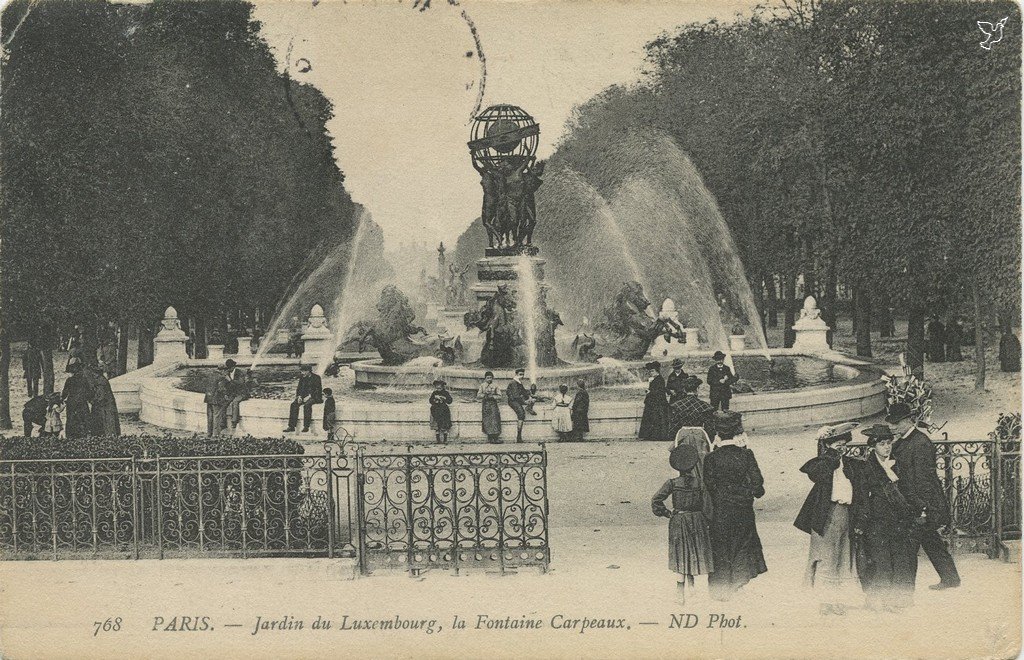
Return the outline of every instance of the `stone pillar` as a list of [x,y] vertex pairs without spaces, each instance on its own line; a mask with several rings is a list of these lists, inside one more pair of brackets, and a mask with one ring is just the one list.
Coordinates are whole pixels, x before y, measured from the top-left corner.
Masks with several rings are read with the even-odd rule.
[[207,359],[211,360],[222,361],[224,358],[224,344],[207,344]]
[[830,330],[829,326],[820,318],[820,311],[813,296],[807,296],[799,317],[792,327],[795,332],[795,340],[792,348],[796,351],[808,353],[822,353],[831,351],[827,341],[827,334]]
[[187,336],[181,327],[176,310],[172,307],[167,307],[161,328],[154,339],[154,349],[153,364],[170,364],[186,360],[188,356],[185,347]]
[[735,335],[730,335],[729,340],[730,351],[734,352],[741,351],[745,349],[745,335],[741,334],[733,334]]
[[303,347],[303,352],[300,358],[300,364],[310,364],[315,365],[325,358],[333,358],[335,347],[333,343],[333,336],[327,324],[327,320],[323,309],[319,304],[315,304],[311,309],[308,322],[302,333]]

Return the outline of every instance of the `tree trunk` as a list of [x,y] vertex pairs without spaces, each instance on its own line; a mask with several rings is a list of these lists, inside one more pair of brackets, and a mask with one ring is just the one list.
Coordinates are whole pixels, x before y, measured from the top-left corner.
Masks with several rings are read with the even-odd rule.
[[986,343],[985,338],[985,334],[982,328],[982,310],[980,288],[975,278],[972,282],[972,294],[974,310],[975,338],[975,353],[976,369],[975,390],[981,391],[985,390],[986,373],[985,350]]
[[822,317],[828,325],[830,329],[827,335],[827,341],[830,347],[833,347],[834,336],[838,329],[837,327],[838,317],[836,306],[837,302],[837,278],[836,269],[834,263],[830,262],[827,271],[825,286],[822,297],[823,299],[823,306]]
[[83,367],[95,366],[98,364],[97,355],[98,344],[96,332],[96,324],[95,320],[91,320],[82,324],[83,332],[82,344],[83,348],[83,353],[82,357]]
[[128,330],[128,326],[124,324],[119,324],[117,331],[117,360],[116,375],[122,375],[127,373],[128,353],[129,335]]
[[778,294],[774,275],[768,275],[765,279],[767,298],[767,326],[774,328],[778,326]]
[[852,292],[852,298],[853,312],[851,320],[852,322],[852,331],[855,337],[857,336],[860,320],[857,313],[859,293],[862,287],[854,286]]
[[198,359],[204,359],[208,356],[207,347],[207,332],[206,321],[204,317],[195,317],[194,353],[194,357]]
[[813,249],[813,241],[808,237],[804,242],[803,265],[803,272],[804,290],[803,297],[814,296],[817,298],[817,286],[815,268],[815,257]]
[[[763,276],[755,279],[756,286],[751,287],[754,293],[755,303],[758,313],[758,321],[763,329],[765,322],[765,304],[763,283],[764,279]],[[754,319],[750,319],[749,322],[753,323]]]
[[796,298],[796,274],[788,274],[784,284],[784,312],[784,347],[788,348],[792,347],[795,341],[795,333],[793,326],[795,322],[797,305]]
[[43,394],[48,395],[54,392],[55,386],[55,380],[53,356],[53,350],[51,344],[47,343],[40,351],[42,356],[42,387]]
[[138,324],[138,335],[137,368],[142,368],[152,364],[154,356],[154,334],[152,324],[147,321],[144,321]]
[[925,328],[925,310],[915,302],[908,312],[908,332],[906,348],[906,360],[912,374],[918,378],[924,380]]
[[879,303],[877,316],[879,323],[879,338],[889,338],[893,337],[892,327],[893,320],[887,298]]
[[7,430],[13,428],[10,412],[10,379],[9,375],[11,358],[11,347],[6,326],[0,325],[0,430]]
[[871,300],[870,296],[863,287],[859,286],[855,288],[855,303],[854,316],[856,320],[856,356],[872,358],[871,339]]

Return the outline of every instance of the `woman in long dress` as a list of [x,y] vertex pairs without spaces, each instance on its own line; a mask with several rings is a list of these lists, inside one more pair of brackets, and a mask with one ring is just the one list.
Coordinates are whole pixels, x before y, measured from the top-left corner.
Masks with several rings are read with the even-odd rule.
[[477,397],[482,403],[482,429],[489,443],[496,444],[500,443],[501,427],[501,417],[498,403],[502,395],[501,391],[494,383],[494,376],[492,371],[486,371],[483,383],[478,390]]
[[710,532],[715,570],[709,577],[709,590],[714,600],[729,600],[735,592],[756,576],[767,571],[761,543],[756,527],[753,501],[765,494],[763,478],[753,452],[748,448],[739,445],[735,439],[742,427],[740,414],[733,412],[721,412],[716,415],[716,430],[719,437],[715,449],[703,460],[704,480],[711,498],[713,513]]
[[668,402],[665,381],[660,372],[660,362],[652,361],[645,365],[649,373],[648,389],[644,402],[644,407],[638,435],[639,440],[654,441],[665,441],[670,440],[670,410]]
[[447,391],[445,381],[436,379],[433,384],[435,388],[430,396],[430,428],[435,431],[435,436],[438,443],[446,444],[452,424],[450,405],[453,401],[451,394]]
[[821,428],[817,435],[817,454],[800,469],[814,484],[793,525],[811,536],[805,583],[816,591],[819,597],[821,615],[844,615],[847,607],[842,601],[845,588],[855,584],[856,575],[854,545],[853,505],[861,499],[858,470],[860,462],[841,453],[841,448],[852,440],[852,431],[859,426],[856,422]]
[[[710,518],[710,499],[700,476],[700,459],[697,449],[687,444],[681,444],[672,450],[669,460],[671,466],[680,473],[678,477],[667,480],[652,498],[652,510],[655,515],[669,518],[669,569],[680,575],[678,584],[681,596],[685,602],[685,586],[694,586],[694,576],[708,574],[714,572],[714,562],[708,526]],[[672,510],[667,509],[664,500],[672,496]]]
[[559,392],[553,396],[552,426],[558,435],[560,441],[566,441],[573,429],[573,425],[570,409],[573,397],[568,394],[568,386],[564,384],[559,386]]

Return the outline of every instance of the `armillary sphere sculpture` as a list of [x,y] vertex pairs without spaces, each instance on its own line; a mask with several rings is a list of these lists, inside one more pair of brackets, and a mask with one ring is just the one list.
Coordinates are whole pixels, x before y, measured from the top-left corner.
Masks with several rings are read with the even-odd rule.
[[527,113],[517,106],[507,105],[494,105],[477,115],[471,129],[471,139],[468,144],[473,165],[480,175],[483,191],[482,222],[487,232],[489,244],[488,256],[495,256],[537,253],[532,246],[533,233],[537,223],[535,194],[542,182],[544,163],[535,159],[539,137],[540,125]]

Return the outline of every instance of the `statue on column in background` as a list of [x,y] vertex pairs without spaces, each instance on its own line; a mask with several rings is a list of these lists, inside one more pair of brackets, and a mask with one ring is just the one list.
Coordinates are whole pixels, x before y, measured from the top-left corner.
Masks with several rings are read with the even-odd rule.
[[446,290],[446,307],[451,308],[464,306],[466,303],[466,296],[468,289],[468,284],[466,276],[472,265],[468,265],[461,269],[455,264],[448,265],[449,272]]

